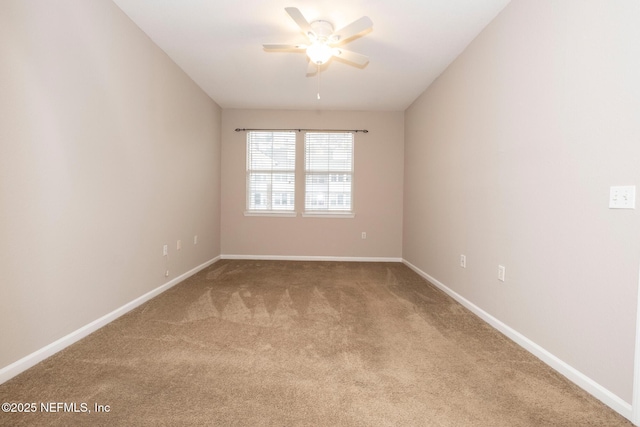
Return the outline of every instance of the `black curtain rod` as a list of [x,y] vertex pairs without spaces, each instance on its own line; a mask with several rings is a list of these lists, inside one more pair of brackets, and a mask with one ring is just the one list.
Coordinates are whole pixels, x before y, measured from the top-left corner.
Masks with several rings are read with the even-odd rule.
[[259,129],[239,128],[234,129],[236,132],[249,131],[296,131],[300,132],[304,131],[309,132],[350,132],[357,133],[359,132],[364,133],[368,133],[369,131],[365,129],[357,130],[351,130],[329,129]]

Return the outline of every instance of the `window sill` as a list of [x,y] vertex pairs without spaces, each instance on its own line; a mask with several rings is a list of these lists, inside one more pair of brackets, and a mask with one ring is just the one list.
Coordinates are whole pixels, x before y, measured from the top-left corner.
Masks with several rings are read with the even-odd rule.
[[298,212],[285,211],[245,211],[244,216],[270,217],[296,217]]
[[350,212],[337,212],[303,212],[301,217],[306,217],[327,218],[354,218],[356,213]]

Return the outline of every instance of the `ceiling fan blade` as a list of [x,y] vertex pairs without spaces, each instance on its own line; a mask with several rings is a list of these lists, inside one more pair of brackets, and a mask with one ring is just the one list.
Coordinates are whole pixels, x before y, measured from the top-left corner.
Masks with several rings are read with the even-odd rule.
[[302,50],[307,48],[307,45],[301,44],[291,45],[293,44],[263,44],[263,48],[266,50]]
[[310,24],[298,9],[294,7],[288,7],[284,9],[296,23],[304,33],[310,40],[315,40],[317,37],[315,33],[312,29]]
[[333,51],[334,56],[349,62],[362,66],[366,65],[369,61],[368,56],[357,53],[340,48],[335,48]]
[[369,17],[364,16],[359,19],[344,27],[334,32],[331,38],[336,43],[342,42],[362,32],[372,28],[373,23]]

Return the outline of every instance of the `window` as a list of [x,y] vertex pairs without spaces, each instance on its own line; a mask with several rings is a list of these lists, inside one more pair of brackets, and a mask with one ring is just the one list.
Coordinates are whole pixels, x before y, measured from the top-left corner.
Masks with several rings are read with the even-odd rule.
[[247,135],[247,168],[246,172],[247,200],[247,213],[295,213],[295,160],[296,136],[295,132],[250,131]]
[[352,133],[322,133],[310,132],[305,134],[305,213],[345,213],[352,213],[353,207],[352,193],[353,159],[354,146]]

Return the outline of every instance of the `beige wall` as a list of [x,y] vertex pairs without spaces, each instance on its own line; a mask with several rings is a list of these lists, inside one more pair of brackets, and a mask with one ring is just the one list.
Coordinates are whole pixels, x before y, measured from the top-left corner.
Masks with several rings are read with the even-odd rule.
[[[222,240],[222,255],[246,255],[269,256],[393,258],[399,259],[402,255],[402,201],[404,124],[402,112],[303,111],[247,110],[225,110],[222,116]],[[332,129],[369,129],[367,134],[357,133],[355,137],[354,170],[354,200],[355,218],[347,219],[298,217],[292,218],[262,217],[244,217],[245,208],[246,132],[235,132],[235,128],[309,128]],[[300,191],[304,186],[303,163],[298,161],[297,187]],[[304,192],[296,191],[297,212],[302,212]],[[297,157],[302,160],[302,139],[299,137]],[[367,232],[367,240],[361,240],[361,232]]]
[[[109,0],[0,1],[0,233],[0,368],[20,359],[199,265],[219,255],[220,109]],[[170,244],[169,278],[163,277],[166,266],[161,245]],[[182,239],[185,248],[179,253],[175,252],[176,239]],[[199,235],[200,244],[193,246],[193,234]]]
[[[640,185],[640,9],[636,1],[518,0],[511,3],[429,89],[406,111],[405,177],[403,258],[622,398],[631,403],[640,239],[639,210],[608,210],[610,185]],[[497,281],[498,264],[506,265],[506,283]],[[459,254],[467,255],[467,269],[459,268]]]

